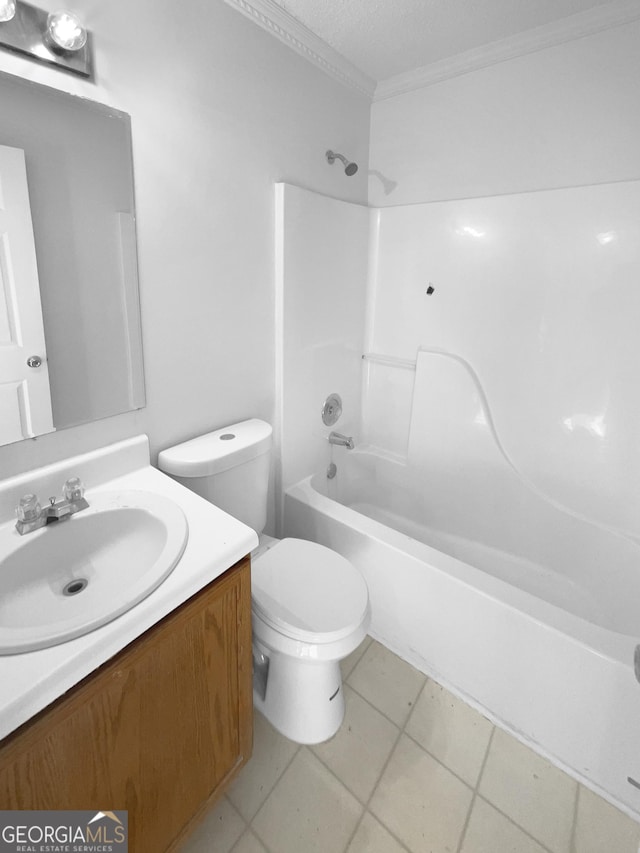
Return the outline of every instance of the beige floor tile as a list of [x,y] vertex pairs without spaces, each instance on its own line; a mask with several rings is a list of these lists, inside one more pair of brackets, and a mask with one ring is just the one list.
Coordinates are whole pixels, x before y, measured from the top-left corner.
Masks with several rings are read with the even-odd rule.
[[468,705],[433,681],[428,680],[413,709],[405,730],[412,737],[429,752],[474,788],[478,780],[493,728],[493,724]]
[[569,853],[575,802],[577,791],[577,783],[564,773],[502,730],[496,729],[478,788],[480,794],[488,800],[541,843],[555,853]]
[[573,853],[630,853],[636,853],[640,848],[640,825],[598,796],[580,785],[577,813],[574,847]]
[[378,709],[400,727],[404,726],[419,693],[426,679],[424,675],[374,640],[369,646],[346,682]]
[[461,849],[461,853],[545,853],[544,848],[508,819],[481,798],[477,797],[474,803],[469,823]]
[[406,853],[406,848],[399,843],[368,811],[364,816],[353,839],[347,849],[346,853]]
[[339,731],[331,740],[312,748],[315,754],[328,766],[350,791],[364,803],[369,799],[399,735],[399,729],[378,711],[347,686],[345,686],[345,697],[346,707],[345,718]]
[[[233,848],[232,853],[268,853],[265,847],[253,833],[250,829],[247,829]],[[212,853],[217,853],[217,851],[212,851]]]
[[371,637],[367,636],[359,646],[346,658],[340,662],[340,666],[343,680],[346,680],[372,641]]
[[223,797],[198,826],[181,849],[181,853],[228,853],[245,830],[246,826],[245,822],[227,799]]
[[275,853],[343,853],[346,846],[362,814],[362,806],[308,748],[301,748],[254,819],[252,825],[254,831],[267,848]]
[[472,790],[405,735],[402,735],[394,751],[370,803],[370,811],[384,824],[414,853],[449,853],[456,850],[465,824],[472,798]]
[[293,757],[299,746],[286,738],[274,729],[260,713],[256,712],[254,716],[254,743],[252,756],[228,791],[228,798],[244,818],[248,821],[252,819]]

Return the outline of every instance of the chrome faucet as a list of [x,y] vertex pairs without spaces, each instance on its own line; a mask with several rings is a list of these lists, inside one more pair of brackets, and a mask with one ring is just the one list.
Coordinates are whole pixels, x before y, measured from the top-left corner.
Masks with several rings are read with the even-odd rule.
[[352,437],[348,437],[338,432],[332,431],[329,435],[328,439],[329,443],[338,446],[343,446],[350,450],[354,449],[354,443]]
[[80,479],[75,476],[67,480],[63,487],[63,494],[62,498],[50,497],[48,506],[42,508],[35,494],[26,494],[21,498],[16,510],[18,518],[16,529],[20,535],[25,535],[51,523],[63,520],[80,511],[90,506],[84,496],[84,487]]

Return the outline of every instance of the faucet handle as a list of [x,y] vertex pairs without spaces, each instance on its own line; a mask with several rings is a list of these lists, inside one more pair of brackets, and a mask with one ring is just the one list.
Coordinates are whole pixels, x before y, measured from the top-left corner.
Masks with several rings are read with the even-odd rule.
[[41,506],[36,495],[34,494],[26,494],[21,498],[17,507],[16,508],[16,514],[19,521],[27,523],[37,520],[40,516],[42,511]]
[[77,477],[71,477],[64,482],[62,493],[64,498],[68,501],[77,501],[83,498],[85,489],[81,480]]

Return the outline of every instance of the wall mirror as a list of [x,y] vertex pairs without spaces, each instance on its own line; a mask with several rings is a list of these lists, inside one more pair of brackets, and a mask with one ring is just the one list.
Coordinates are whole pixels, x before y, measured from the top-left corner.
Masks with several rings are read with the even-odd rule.
[[[0,72],[0,330],[0,445],[139,408],[145,404],[137,265],[130,116],[111,108]],[[38,310],[44,340],[40,344],[37,331]],[[47,389],[51,400],[47,417]]]

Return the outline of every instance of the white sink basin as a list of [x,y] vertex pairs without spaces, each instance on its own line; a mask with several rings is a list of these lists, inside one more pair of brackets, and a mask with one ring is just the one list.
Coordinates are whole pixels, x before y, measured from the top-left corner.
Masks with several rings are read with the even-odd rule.
[[85,634],[114,619],[134,606],[160,585],[179,561],[187,542],[188,525],[181,508],[168,498],[145,491],[126,490],[88,494],[89,508],[21,537],[12,523],[0,526],[0,654],[12,654],[46,648]]

